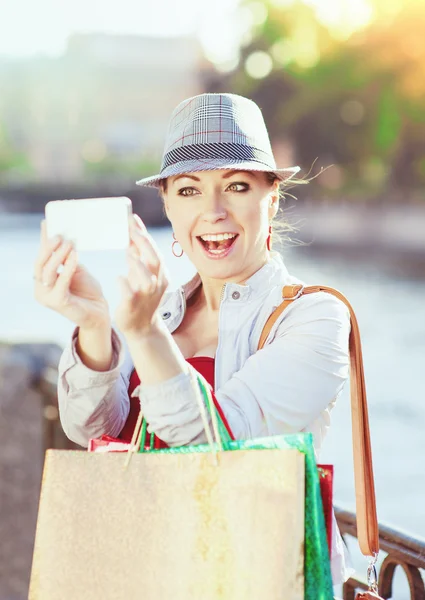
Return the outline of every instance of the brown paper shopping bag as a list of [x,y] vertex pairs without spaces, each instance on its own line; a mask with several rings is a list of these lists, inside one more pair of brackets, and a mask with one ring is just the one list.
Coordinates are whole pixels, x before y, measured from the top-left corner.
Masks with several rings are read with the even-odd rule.
[[216,461],[211,453],[163,454],[134,454],[128,468],[124,468],[126,454],[47,450],[38,517],[29,600],[113,600],[142,598],[146,600],[253,600],[258,598],[296,600],[304,599],[304,455],[294,449],[255,451],[219,452]]

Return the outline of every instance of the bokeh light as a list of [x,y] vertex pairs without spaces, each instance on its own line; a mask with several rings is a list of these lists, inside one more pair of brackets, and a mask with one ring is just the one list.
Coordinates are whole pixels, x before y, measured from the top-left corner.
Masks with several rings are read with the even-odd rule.
[[247,74],[251,77],[255,79],[260,79],[264,78],[269,75],[273,67],[273,62],[269,54],[265,52],[261,51],[256,51],[249,55],[246,60],[245,65],[245,69]]
[[277,64],[284,66],[288,65],[294,58],[294,52],[293,43],[289,40],[282,38],[273,44],[270,50],[273,58]]
[[357,125],[362,122],[365,114],[365,109],[363,104],[357,100],[348,100],[341,105],[340,112],[341,117],[344,122],[350,125]]

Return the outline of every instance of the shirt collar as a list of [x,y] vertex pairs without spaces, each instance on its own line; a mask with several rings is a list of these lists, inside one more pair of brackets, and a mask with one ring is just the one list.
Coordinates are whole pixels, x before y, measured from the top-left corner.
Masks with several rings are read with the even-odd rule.
[[255,292],[270,288],[276,278],[279,274],[279,280],[284,284],[289,276],[288,272],[281,256],[278,252],[272,251],[271,253],[270,260],[258,270],[249,278],[246,280],[245,285],[249,287],[251,291]]
[[[231,283],[227,283],[227,287],[229,287],[233,290],[242,290],[246,298],[253,292],[263,291],[271,286],[278,273],[279,279],[284,286],[289,278],[288,272],[281,256],[278,252],[272,251],[270,256],[270,260],[266,263],[251,276],[248,278],[244,284]],[[199,273],[196,273],[191,280],[181,286],[187,301],[202,283]]]

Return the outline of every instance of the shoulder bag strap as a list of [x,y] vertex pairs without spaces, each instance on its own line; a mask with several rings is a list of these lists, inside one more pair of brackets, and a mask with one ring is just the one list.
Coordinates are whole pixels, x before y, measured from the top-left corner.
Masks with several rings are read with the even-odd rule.
[[356,501],[357,527],[358,542],[362,553],[366,556],[375,556],[379,551],[379,534],[377,518],[369,423],[367,401],[360,335],[357,319],[350,304],[343,294],[333,288],[322,286],[303,287],[301,284],[292,286],[285,286],[282,291],[283,301],[270,316],[265,325],[261,334],[258,349],[262,348],[274,324],[288,305],[302,295],[319,292],[327,292],[338,298],[348,307],[351,320],[351,328],[349,340],[350,362],[350,381],[354,469]]

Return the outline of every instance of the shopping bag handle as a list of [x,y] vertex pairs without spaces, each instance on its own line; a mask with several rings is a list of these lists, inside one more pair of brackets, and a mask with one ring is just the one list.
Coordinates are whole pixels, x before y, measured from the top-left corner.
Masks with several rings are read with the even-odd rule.
[[[200,412],[207,440],[211,452],[214,456],[216,465],[218,465],[217,456],[217,451],[223,451],[223,441],[220,433],[217,415],[212,395],[206,380],[199,374],[194,375],[191,371],[191,377],[197,379],[194,387],[196,391],[196,398]],[[145,442],[147,427],[147,423],[140,410],[138,417],[129,447],[127,451],[127,456],[124,465],[125,469],[129,466],[131,458],[134,453],[143,452]],[[208,413],[211,418],[211,426],[208,419]]]
[[350,363],[350,384],[354,470],[356,502],[357,526],[357,536],[361,552],[366,556],[376,556],[379,551],[379,535],[376,505],[368,410],[361,344],[359,326],[353,308],[343,294],[336,289],[324,286],[310,286],[295,285],[283,287],[282,293],[283,301],[268,318],[261,334],[258,346],[258,350],[262,348],[274,324],[288,305],[303,295],[318,292],[327,292],[341,300],[349,309],[351,324],[351,329],[349,339]]
[[[197,390],[196,396],[208,443],[212,452],[216,457],[217,449],[223,452],[223,445],[219,430],[217,415],[213,400],[212,395],[204,378],[200,374],[196,374],[197,386],[195,386]],[[208,413],[211,418],[212,432],[208,419]]]

